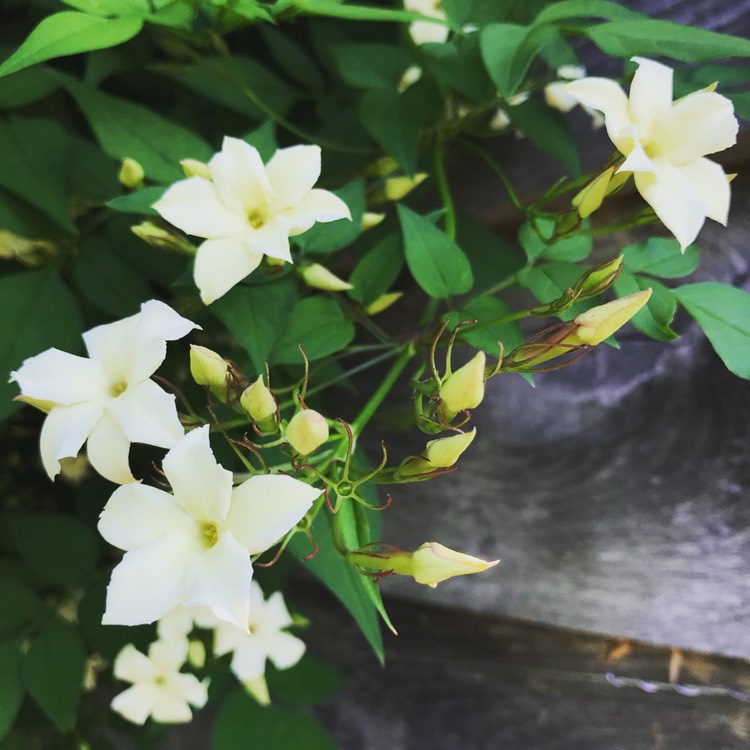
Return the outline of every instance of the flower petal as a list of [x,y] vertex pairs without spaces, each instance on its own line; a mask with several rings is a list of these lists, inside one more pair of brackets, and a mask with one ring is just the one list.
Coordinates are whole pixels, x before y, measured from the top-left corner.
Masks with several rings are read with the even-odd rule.
[[624,134],[633,133],[632,147],[622,165],[617,169],[617,173],[624,172],[648,172],[653,174],[655,171],[655,167],[651,159],[647,154],[642,145],[635,137],[633,132],[636,128],[626,128],[623,132]]
[[129,458],[130,442],[120,427],[110,416],[105,413],[90,433],[87,445],[87,453],[89,461],[97,472],[110,481],[120,484],[124,484],[135,481],[129,466]]
[[638,171],[634,176],[636,187],[642,196],[653,209],[658,217],[680,243],[682,251],[695,240],[705,220],[707,207],[702,197],[689,180],[675,167],[663,159],[653,159],[657,170],[654,175]]
[[194,236],[206,238],[218,238],[230,236],[241,232],[248,224],[247,216],[240,206],[224,202],[215,184],[201,177],[196,176],[174,183],[152,207],[166,220],[183,231]]
[[170,676],[167,682],[169,689],[176,695],[185,701],[197,708],[201,708],[206,704],[208,697],[207,684],[198,680],[193,674],[177,673]]
[[210,304],[223,295],[259,266],[263,254],[250,249],[245,241],[245,235],[237,235],[228,238],[208,240],[201,244],[196,255],[194,269],[194,279],[204,304]]
[[185,574],[189,561],[198,551],[194,537],[182,531],[174,531],[155,541],[127,552],[113,571],[111,580],[107,590],[106,607],[102,623],[116,625],[138,625],[152,623],[185,600]]
[[159,489],[134,482],[122,486],[115,490],[101,513],[97,529],[107,542],[120,549],[127,551],[140,547],[155,541],[176,530],[190,531],[195,525],[195,521],[178,505],[173,496]]
[[177,414],[174,396],[164,391],[153,380],[145,380],[129,389],[108,403],[107,410],[110,416],[115,419],[130,442],[137,442],[170,449],[185,433]]
[[167,724],[178,723],[186,723],[192,721],[192,713],[188,704],[182,697],[175,694],[165,686],[159,686],[158,694],[151,713],[154,721]]
[[625,139],[624,143],[620,135],[624,129],[633,124],[630,117],[628,99],[621,87],[610,79],[594,77],[590,77],[567,83],[564,89],[582,104],[599,111],[604,115],[606,128],[610,138],[618,149],[624,153],[622,149],[630,145],[630,138]]
[[675,167],[700,195],[705,203],[706,216],[726,226],[727,222],[731,196],[730,184],[726,174],[720,165],[706,158],[699,158],[692,162]]
[[293,622],[281,592],[278,591],[273,593],[265,603],[262,616],[264,627],[275,629],[281,629],[290,626]]
[[278,149],[265,168],[271,186],[274,192],[274,200],[272,205],[275,212],[281,212],[288,208],[296,207],[312,189],[320,176],[321,168],[321,150],[319,146],[311,145],[298,145],[288,148]]
[[631,59],[639,65],[630,87],[629,104],[630,117],[637,126],[639,138],[647,138],[650,133],[655,120],[670,110],[672,99],[673,69],[660,63],[642,57],[634,57]]
[[149,648],[149,658],[157,671],[162,676],[170,676],[178,672],[185,662],[187,657],[187,639],[174,639],[170,640],[159,640],[152,642]]
[[283,475],[257,475],[249,479],[234,489],[232,495],[232,502],[228,517],[229,528],[237,539],[252,555],[266,550],[270,547],[299,522],[322,491],[293,478]]
[[157,300],[152,300],[143,304],[139,313],[114,323],[99,326],[84,333],[83,337],[91,358],[101,362],[111,382],[127,385],[134,385],[150,377],[163,361],[166,355],[166,341],[179,339],[198,326],[180,315],[167,305]]
[[204,426],[193,430],[183,437],[169,452],[165,457],[162,464],[166,476],[172,486],[176,502],[190,514],[201,521],[219,522],[226,519],[230,507],[232,490],[233,474],[218,464],[211,450],[209,439],[209,426]]
[[346,218],[351,220],[351,213],[347,204],[332,192],[320,189],[313,189],[306,195],[298,205],[283,212],[283,217],[291,224],[290,235],[293,236],[301,233],[312,227],[315,222],[328,222]]
[[240,681],[247,681],[263,675],[265,672],[265,665],[267,656],[259,640],[255,636],[248,635],[243,642],[234,649],[234,654],[231,663],[231,670]]
[[677,102],[655,122],[652,137],[658,149],[659,155],[676,164],[688,163],[699,157],[718,152],[728,148],[736,143],[738,124],[732,101],[714,92],[699,91],[685,97]]
[[[268,178],[263,162],[257,149],[241,139],[224,137],[221,151],[214,156],[208,164],[214,183],[223,203],[230,209],[246,214],[258,210],[264,212],[273,196],[273,190]],[[228,234],[214,236],[228,236]],[[249,223],[246,217],[245,224]]]
[[195,622],[194,615],[196,608],[182,606],[178,606],[164,615],[157,623],[157,633],[160,639],[169,641],[172,640],[187,639],[187,637],[192,630]]
[[264,647],[269,658],[277,669],[287,669],[295,665],[302,657],[306,650],[306,645],[302,640],[288,633],[281,631],[263,633],[263,639]]
[[101,420],[103,413],[102,407],[95,404],[80,403],[69,406],[58,406],[52,409],[46,418],[42,427],[40,438],[40,449],[43,465],[51,480],[60,472],[60,459],[67,457],[75,457],[90,434]]
[[128,720],[139,725],[143,725],[152,712],[154,706],[158,698],[159,689],[154,683],[139,683],[129,688],[115,697],[111,704],[111,708]]
[[201,554],[191,558],[187,573],[186,586],[187,606],[208,606],[216,616],[247,631],[249,607],[249,590],[253,572],[252,566],[247,550],[228,532],[223,532],[214,546]]
[[113,673],[116,678],[127,682],[136,683],[151,680],[156,677],[156,670],[148,657],[136,649],[133,644],[128,644],[121,649],[116,658],[113,667]]
[[290,251],[288,237],[292,228],[291,224],[283,214],[279,214],[258,229],[252,229],[243,238],[247,248],[253,253],[266,255],[289,262],[293,262]]
[[100,363],[52,348],[25,360],[18,371],[11,372],[11,380],[17,382],[23,395],[64,405],[98,400],[106,394],[104,374]]

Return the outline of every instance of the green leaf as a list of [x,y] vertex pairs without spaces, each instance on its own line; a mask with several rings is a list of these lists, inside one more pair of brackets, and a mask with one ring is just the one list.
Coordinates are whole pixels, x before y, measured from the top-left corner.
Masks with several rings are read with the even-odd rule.
[[416,171],[421,129],[434,121],[438,117],[442,103],[439,93],[429,84],[421,80],[408,88],[403,94],[384,89],[373,89],[364,93],[359,102],[359,114],[362,124],[370,136],[396,159],[406,174],[412,177]]
[[83,642],[77,632],[70,626],[59,621],[53,621],[43,628],[31,646],[23,661],[23,679],[29,693],[46,715],[53,721],[60,731],[68,731],[73,727],[76,717],[76,711],[82,690],[86,653]]
[[394,90],[405,71],[414,61],[402,47],[382,44],[369,44],[358,43],[334,46],[331,50],[336,70],[343,81],[356,88],[382,88]]
[[[484,328],[473,330],[469,327],[459,335],[462,340],[495,357],[499,356],[500,350],[498,341],[502,342],[505,353],[509,353],[523,342],[524,338],[516,321],[495,324]],[[450,325],[454,326],[466,320],[475,320],[480,323],[496,320],[512,314],[513,310],[503,301],[490,297],[477,297],[469,302],[462,310],[451,313],[448,317]]]
[[90,14],[105,16],[137,16],[143,18],[149,14],[151,10],[149,6],[148,0],[129,0],[125,3],[120,0],[61,0],[66,4],[77,9]]
[[168,120],[140,105],[108,95],[61,74],[56,74],[64,87],[73,97],[89,121],[103,149],[112,157],[121,160],[127,157],[133,158],[142,165],[148,177],[158,181],[170,182],[184,178],[179,162],[183,159],[190,158],[204,161],[211,157],[212,151],[211,147],[189,130]]
[[263,372],[273,346],[285,330],[296,299],[296,290],[292,279],[287,277],[271,283],[254,286],[237,285],[209,307],[210,311],[224,323],[247,352],[256,372]]
[[267,120],[266,122],[243,136],[243,140],[258,150],[262,160],[267,163],[277,150],[277,145],[275,124],[273,120]]
[[419,46],[424,59],[425,67],[442,83],[460,92],[475,102],[483,102],[494,96],[494,89],[481,58],[478,35],[474,34],[462,37],[443,43],[429,43]]
[[65,130],[56,122],[51,121],[13,117],[8,121],[0,123],[0,185],[42,211],[59,226],[71,234],[77,231],[71,216],[69,203],[70,140]]
[[72,585],[84,583],[95,572],[97,559],[97,539],[87,525],[72,517],[57,513],[14,511],[6,514],[5,519],[10,528],[16,549],[28,567],[42,582],[61,585]]
[[537,16],[534,23],[550,23],[569,20],[577,18],[596,18],[616,21],[643,18],[642,14],[631,10],[617,3],[604,0],[563,0],[548,4]]
[[[561,297],[564,292],[575,284],[582,274],[582,269],[578,264],[563,262],[551,262],[524,269],[518,273],[518,281],[519,285],[530,290],[539,302],[543,304],[551,302]],[[581,311],[581,303],[577,303],[560,316],[564,321],[572,318]]]
[[651,238],[642,242],[632,244],[627,246],[621,251],[625,262],[625,267],[629,273],[642,273],[663,278],[671,279],[684,277],[694,272],[699,264],[699,250],[697,246],[691,245],[687,247],[684,254],[680,252],[679,242],[673,239],[661,238]]
[[291,78],[308,90],[315,93],[321,93],[325,87],[325,81],[319,67],[303,46],[294,42],[289,34],[283,32],[268,24],[262,24],[257,28],[266,43],[270,55],[279,67]]
[[618,298],[651,288],[653,292],[648,302],[631,320],[634,326],[639,330],[655,340],[664,341],[671,341],[680,337],[669,327],[676,313],[677,304],[672,291],[659,282],[649,279],[622,272],[613,286]]
[[21,678],[21,643],[15,640],[0,642],[0,741],[6,735],[12,726],[23,699],[24,693],[24,688]]
[[[3,322],[0,332],[0,371],[7,373],[21,365],[24,359],[53,346],[74,353],[80,351],[82,345],[80,337],[82,322],[75,299],[54,270],[45,270],[10,275],[0,279],[0,318]],[[18,408],[18,403],[11,400],[18,392],[18,385],[8,383],[6,378],[0,378],[0,418],[7,416]]]
[[83,243],[80,249],[77,263],[73,273],[73,279],[86,298],[99,308],[117,317],[124,317],[137,313],[142,302],[152,296],[150,286],[133,270],[102,240],[95,238]]
[[237,687],[224,701],[214,722],[210,746],[212,750],[296,750],[300,748],[307,750],[336,750],[336,744],[325,729],[315,719],[296,711],[268,706],[261,706],[250,697],[243,688]]
[[279,670],[269,664],[266,673],[269,689],[272,694],[277,695],[286,702],[297,704],[316,704],[330,697],[341,689],[346,681],[344,675],[332,665],[313,656],[308,651],[297,664],[289,669]]
[[403,242],[400,233],[390,233],[380,239],[358,263],[348,281],[355,287],[349,292],[350,296],[364,305],[369,305],[389,290],[400,274],[404,264]]
[[730,371],[744,379],[750,379],[750,293],[724,284],[713,282],[705,282],[685,286],[673,291],[678,301],[698,323],[709,339],[715,350]]
[[362,217],[365,210],[365,198],[364,183],[361,179],[347,184],[342,188],[331,191],[345,202],[349,207],[352,216],[351,220],[346,218],[331,222],[324,223],[320,222],[304,233],[294,238],[296,242],[305,253],[331,253],[339,250],[349,245],[358,237],[361,232]]
[[139,189],[127,194],[119,196],[108,201],[106,204],[111,209],[121,213],[158,216],[158,213],[153,208],[153,204],[161,198],[165,191],[165,187],[161,186],[147,186]]
[[514,24],[491,24],[480,31],[480,47],[484,64],[491,78],[502,95],[509,98],[516,93],[534,59],[543,47],[556,41],[559,34],[554,27],[543,25],[530,27]]
[[642,20],[619,20],[585,28],[584,32],[601,50],[610,55],[620,57],[629,57],[633,55],[653,55],[664,56],[687,62],[696,62],[726,57],[750,57],[750,40],[703,29],[686,26],[664,20],[644,19]]
[[21,581],[5,576],[0,576],[0,636],[5,637],[18,631],[27,628],[44,615],[46,609],[43,603],[31,588]]
[[144,21],[135,17],[108,19],[73,11],[64,11],[44,18],[15,52],[0,65],[0,77],[10,74],[43,61],[89,51],[111,47],[121,44],[137,35],[142,27]]
[[210,100],[253,120],[264,120],[270,116],[267,107],[277,115],[286,115],[296,99],[296,94],[291,87],[257,60],[234,54],[231,58],[203,58],[198,63],[184,64],[160,64],[156,70]]
[[469,291],[472,287],[473,277],[470,264],[466,256],[458,245],[428,220],[399,203],[397,207],[403,235],[406,261],[413,276],[422,289],[433,298],[442,299]]
[[531,265],[539,258],[557,261],[575,262],[585,259],[590,254],[593,244],[591,237],[580,234],[576,234],[552,243],[545,243],[543,237],[549,238],[554,234],[555,222],[551,220],[540,218],[535,221],[535,230],[528,221],[523,224],[519,231],[519,241],[525,252]]
[[[377,656],[382,661],[384,657],[382,637],[377,610],[368,588],[376,587],[372,581],[358,572],[338,551],[334,539],[331,514],[324,510],[317,515],[312,525],[312,532],[318,544],[317,554],[311,559],[302,563],[309,570],[321,580],[342,603],[350,613]],[[297,534],[292,540],[289,546],[290,551],[300,560],[311,552],[309,540],[303,534]]]
[[557,111],[545,105],[541,100],[529,100],[517,106],[509,108],[508,115],[515,126],[519,129],[542,151],[559,160],[571,175],[576,176],[581,175],[581,169],[577,146],[568,126],[567,120]]
[[341,350],[349,344],[355,335],[354,325],[344,315],[338,303],[333,299],[322,296],[313,296],[298,301],[292,310],[288,326],[273,346],[269,360],[273,364],[302,364],[303,360],[299,347],[302,346],[310,362]]
[[25,106],[35,102],[47,96],[60,86],[45,67],[40,66],[26,69],[11,75],[5,80],[0,88],[0,109],[11,109]]

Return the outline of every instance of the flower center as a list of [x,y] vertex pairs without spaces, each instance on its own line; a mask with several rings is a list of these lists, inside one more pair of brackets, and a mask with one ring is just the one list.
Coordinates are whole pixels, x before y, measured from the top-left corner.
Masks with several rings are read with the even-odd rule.
[[219,534],[215,524],[208,522],[204,522],[201,526],[200,530],[203,542],[207,548],[211,548],[218,542]]
[[126,391],[128,386],[126,382],[121,381],[111,385],[110,390],[110,395],[114,398],[116,398]]
[[258,229],[264,226],[266,218],[263,213],[260,209],[253,209],[247,213],[247,217],[250,224],[254,229]]

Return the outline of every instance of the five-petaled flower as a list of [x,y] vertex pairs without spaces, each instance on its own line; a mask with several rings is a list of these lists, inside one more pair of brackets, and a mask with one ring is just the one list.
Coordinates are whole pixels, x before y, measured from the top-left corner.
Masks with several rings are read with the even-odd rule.
[[141,725],[150,717],[161,723],[185,723],[192,719],[191,704],[199,709],[207,703],[207,681],[201,682],[194,675],[180,672],[186,658],[186,647],[178,641],[159,641],[150,644],[148,656],[140,652],[131,644],[124,647],[115,659],[113,670],[114,676],[121,680],[132,683],[131,687],[116,696],[111,705],[112,709],[133,723]]
[[153,622],[178,605],[209,607],[216,616],[246,630],[248,625],[252,571],[251,556],[267,550],[299,522],[322,491],[285,475],[256,475],[234,488],[232,473],[217,463],[209,443],[208,426],[191,431],[171,449],[161,465],[174,494],[136,483],[125,485],[115,491],[101,514],[99,529],[105,540],[127,552],[115,568],[109,585],[103,623],[108,624],[137,625]]
[[76,456],[86,439],[89,460],[98,472],[111,481],[125,483],[134,481],[129,466],[128,457],[131,441],[167,448],[172,447],[184,434],[176,409],[174,396],[163,391],[150,377],[166,358],[166,341],[180,339],[197,326],[161,302],[153,300],[143,304],[138,314],[113,323],[96,327],[82,334],[90,358],[73,355],[53,348],[25,360],[19,370],[11,373],[11,379],[17,382],[21,390],[20,398],[49,412],[41,431],[40,445],[43,464],[51,479],[60,472],[60,458]]
[[163,218],[189,234],[206,239],[198,249],[195,260],[194,277],[204,303],[209,304],[219,298],[259,266],[264,255],[292,263],[288,238],[306,232],[317,222],[327,222],[352,217],[346,203],[329,191],[313,188],[321,172],[321,152],[317,145],[300,145],[278,150],[265,166],[257,149],[240,139],[225,136],[222,148],[207,164],[211,179],[196,175],[173,184],[153,206]]
[[726,225],[730,201],[730,189],[727,177],[720,165],[704,157],[731,147],[736,141],[738,123],[730,100],[710,90],[698,91],[672,102],[672,68],[650,60],[634,57],[639,66],[631,85],[629,99],[617,83],[605,78],[586,78],[568,83],[564,90],[583,104],[603,113],[608,134],[618,150],[626,157],[618,172],[633,172],[637,189],[659,218],[678,240],[683,251],[696,237],[707,217]]

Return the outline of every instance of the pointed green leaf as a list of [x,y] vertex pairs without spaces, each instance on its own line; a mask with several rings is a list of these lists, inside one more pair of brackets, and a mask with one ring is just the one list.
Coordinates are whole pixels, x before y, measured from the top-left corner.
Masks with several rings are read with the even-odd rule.
[[619,298],[651,288],[652,294],[648,302],[631,320],[636,328],[655,340],[664,341],[670,341],[680,337],[669,327],[676,313],[677,305],[672,291],[659,282],[651,279],[622,272],[614,284],[614,290]]
[[24,696],[24,688],[21,678],[21,644],[18,640],[0,641],[0,741],[6,735],[12,726]]
[[717,353],[730,371],[744,379],[750,379],[750,292],[715,282],[705,282],[684,286],[674,291],[677,300],[686,309],[702,328]]
[[473,276],[470,263],[460,247],[426,218],[399,204],[397,208],[403,235],[406,261],[413,276],[422,289],[433,298],[443,299],[453,295],[467,292],[472,288]]
[[622,253],[627,273],[642,273],[658,277],[671,279],[684,277],[694,272],[699,264],[699,250],[697,246],[693,245],[688,246],[683,255],[677,240],[665,238],[651,238],[646,241],[632,244],[623,248]]

